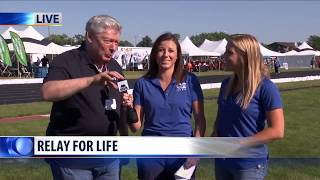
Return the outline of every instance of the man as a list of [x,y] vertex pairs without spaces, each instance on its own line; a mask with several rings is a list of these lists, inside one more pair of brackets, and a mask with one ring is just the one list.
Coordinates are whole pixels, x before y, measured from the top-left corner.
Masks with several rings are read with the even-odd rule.
[[[42,95],[44,100],[53,102],[50,119],[46,134],[50,136],[112,136],[116,135],[118,128],[121,134],[127,134],[126,120],[124,116],[119,116],[125,112],[121,107],[121,98],[116,85],[113,79],[124,79],[121,68],[112,57],[118,46],[121,32],[121,26],[119,22],[112,17],[105,15],[93,16],[87,23],[86,28],[85,41],[80,48],[66,52],[56,57],[50,65],[48,75],[44,78],[44,82],[42,88]],[[114,180],[119,179],[119,159],[96,158],[94,159],[48,159],[54,179],[107,179]]]

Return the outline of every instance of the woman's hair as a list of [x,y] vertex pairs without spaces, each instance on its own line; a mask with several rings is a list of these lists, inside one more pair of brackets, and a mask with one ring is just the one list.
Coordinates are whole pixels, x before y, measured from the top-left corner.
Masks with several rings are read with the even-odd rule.
[[184,70],[183,63],[181,47],[176,36],[169,32],[168,32],[159,36],[154,43],[150,54],[150,58],[149,63],[150,61],[150,66],[149,70],[145,75],[145,77],[151,78],[155,78],[158,74],[159,69],[159,65],[157,63],[156,58],[157,60],[157,55],[159,48],[161,42],[170,40],[174,42],[177,48],[177,59],[175,63],[174,68],[173,76],[176,79],[177,83],[181,83],[183,80],[185,72]]
[[[231,47],[234,47],[236,51],[239,55],[239,60],[242,67],[241,68],[240,73],[242,73],[242,78],[239,78],[237,74],[234,73],[230,80],[228,84],[225,98],[233,91],[238,83],[240,84],[241,89],[240,93],[237,98],[237,103],[239,103],[242,109],[246,109],[255,93],[255,92],[259,85],[264,75],[265,76],[270,76],[267,68],[263,62],[263,57],[260,51],[260,47],[258,42],[254,36],[246,34],[236,34],[231,36],[229,43],[231,43]],[[244,82],[240,82],[241,80]]]
[[86,24],[86,31],[90,33],[97,34],[95,33],[100,33],[104,31],[106,30],[104,29],[113,29],[119,32],[121,32],[122,28],[120,23],[114,18],[108,15],[98,15],[90,18]]

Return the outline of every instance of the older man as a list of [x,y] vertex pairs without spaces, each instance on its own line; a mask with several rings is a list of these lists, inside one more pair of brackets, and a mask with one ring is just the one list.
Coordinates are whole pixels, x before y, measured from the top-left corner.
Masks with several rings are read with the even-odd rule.
[[[119,128],[121,134],[126,134],[127,130],[125,121],[125,117],[120,116],[121,106],[121,98],[113,78],[124,79],[121,68],[112,56],[117,49],[119,43],[121,31],[121,25],[116,19],[107,15],[100,15],[90,18],[86,25],[85,41],[80,48],[66,52],[56,57],[50,65],[48,75],[44,78],[44,82],[42,88],[43,99],[47,101],[52,101],[53,103],[50,119],[46,134],[50,136],[115,136]],[[54,179],[113,179],[119,179],[119,160],[115,159],[100,159],[51,159],[47,160],[50,164]]]

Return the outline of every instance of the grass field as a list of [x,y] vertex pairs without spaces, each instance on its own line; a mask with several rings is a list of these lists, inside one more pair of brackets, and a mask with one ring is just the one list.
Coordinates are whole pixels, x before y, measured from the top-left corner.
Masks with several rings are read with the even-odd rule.
[[[231,74],[231,72],[223,71],[224,70],[218,71],[220,70],[213,70],[215,71],[198,72],[192,72],[198,76],[209,76],[220,75],[224,75]],[[124,71],[124,73],[127,79],[136,79],[140,77],[146,73],[146,71]],[[302,71],[319,71],[320,69],[302,68],[291,68],[287,70],[283,69],[280,69],[280,72],[285,72]],[[271,74],[273,72],[275,71],[272,69],[270,69]]]
[[[318,110],[320,106],[320,81],[307,81],[301,82],[278,84],[283,99],[286,125],[285,138],[281,140],[269,144],[271,158],[269,172],[267,180],[280,180],[284,179],[297,180],[313,180],[320,179],[320,135],[319,131],[320,127],[320,111]],[[51,174],[48,166],[42,159],[2,159],[0,162],[0,179],[51,179]],[[45,120],[13,123],[0,123],[0,135],[4,136],[27,135],[31,136],[44,135],[48,120],[44,119]],[[13,105],[0,105],[0,111],[1,117],[9,117],[21,115],[45,113],[49,113],[51,104],[42,102],[40,103],[33,103]],[[205,100],[205,110],[207,122],[207,128],[206,135],[208,136],[211,132],[216,113],[216,99],[218,95],[218,89],[204,90]],[[202,159],[197,171],[197,179],[204,180],[209,180],[213,179],[213,167],[210,159]],[[122,176],[124,180],[136,179],[136,174],[135,161],[131,159],[131,163],[123,168]]]

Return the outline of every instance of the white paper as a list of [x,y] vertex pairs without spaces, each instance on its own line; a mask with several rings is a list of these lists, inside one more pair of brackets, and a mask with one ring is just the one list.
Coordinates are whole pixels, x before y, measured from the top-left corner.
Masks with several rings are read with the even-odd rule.
[[178,180],[187,180],[191,179],[191,178],[196,167],[195,165],[187,169],[184,169],[186,168],[182,165],[176,172],[175,175],[175,179]]

